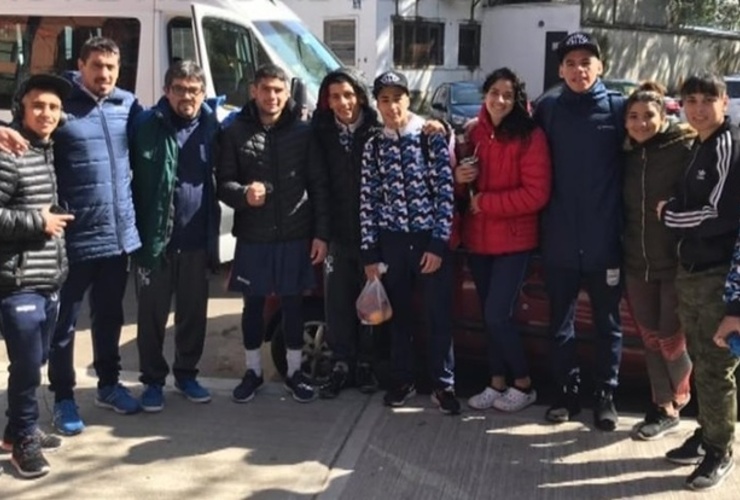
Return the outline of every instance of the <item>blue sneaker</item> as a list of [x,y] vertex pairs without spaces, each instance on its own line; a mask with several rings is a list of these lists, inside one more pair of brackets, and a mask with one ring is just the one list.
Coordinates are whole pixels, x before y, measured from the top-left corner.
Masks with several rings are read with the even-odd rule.
[[211,401],[211,393],[205,388],[194,378],[186,378],[188,379],[177,380],[175,383],[175,388],[189,400],[195,403],[207,403]]
[[79,434],[84,430],[85,426],[79,415],[77,405],[73,399],[66,399],[55,403],[53,414],[53,427],[61,434],[69,436]]
[[131,414],[138,413],[142,409],[138,400],[131,395],[128,389],[119,384],[98,388],[95,400],[95,405],[103,408],[110,409],[120,414]]
[[164,402],[163,385],[152,384],[150,385],[146,385],[141,397],[141,406],[144,411],[152,413],[162,411],[164,407]]

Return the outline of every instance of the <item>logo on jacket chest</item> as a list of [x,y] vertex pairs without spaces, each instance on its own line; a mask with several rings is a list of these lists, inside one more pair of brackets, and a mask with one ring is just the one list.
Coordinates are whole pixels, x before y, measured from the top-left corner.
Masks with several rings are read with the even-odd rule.
[[700,181],[704,181],[706,178],[706,171],[703,169],[699,169],[697,172],[696,176],[696,180]]

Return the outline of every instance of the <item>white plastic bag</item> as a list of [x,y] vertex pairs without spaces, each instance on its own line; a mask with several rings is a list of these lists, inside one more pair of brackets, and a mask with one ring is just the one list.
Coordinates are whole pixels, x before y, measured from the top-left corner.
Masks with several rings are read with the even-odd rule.
[[393,313],[391,305],[386,292],[379,277],[376,277],[367,281],[356,302],[356,308],[358,317],[363,324],[370,325],[378,325],[390,319]]

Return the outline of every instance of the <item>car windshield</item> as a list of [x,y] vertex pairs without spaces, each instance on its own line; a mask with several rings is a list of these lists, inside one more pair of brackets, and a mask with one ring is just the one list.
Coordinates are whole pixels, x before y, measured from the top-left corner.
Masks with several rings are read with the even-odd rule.
[[727,89],[727,93],[729,98],[740,98],[740,80],[736,81],[726,81]]
[[300,78],[306,83],[309,94],[317,98],[321,81],[326,74],[340,67],[339,61],[307,28],[297,21],[255,21],[254,25],[264,38],[267,45],[276,51],[281,60],[294,75]]
[[456,105],[465,105],[480,104],[482,101],[482,95],[480,90],[477,86],[471,85],[459,86],[453,85],[451,88],[451,104]]
[[626,96],[628,96],[638,87],[637,83],[629,81],[613,80],[605,80],[604,84],[608,89],[616,91],[621,93]]

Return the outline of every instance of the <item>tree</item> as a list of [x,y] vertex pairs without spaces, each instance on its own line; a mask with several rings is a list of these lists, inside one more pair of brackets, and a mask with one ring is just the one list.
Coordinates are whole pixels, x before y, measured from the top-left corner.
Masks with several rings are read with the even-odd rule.
[[740,28],[740,0],[671,0],[671,14],[672,24],[679,26],[698,26],[733,31],[738,31]]

